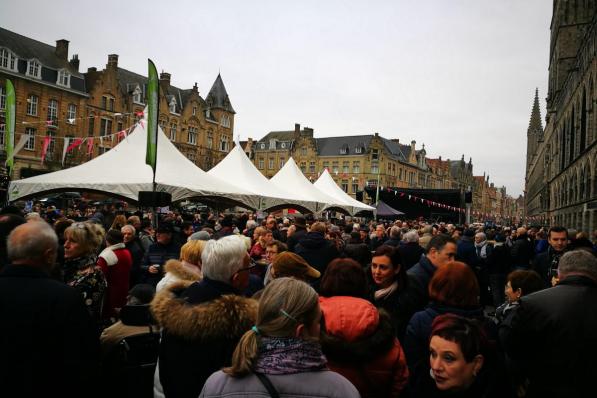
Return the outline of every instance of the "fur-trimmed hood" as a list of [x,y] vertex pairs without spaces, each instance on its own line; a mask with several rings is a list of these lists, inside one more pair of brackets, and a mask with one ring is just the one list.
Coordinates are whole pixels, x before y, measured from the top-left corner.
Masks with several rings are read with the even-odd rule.
[[225,338],[240,338],[255,322],[257,311],[257,301],[236,295],[223,295],[216,299],[202,303],[193,305],[189,304],[181,295],[189,284],[181,281],[172,285],[159,292],[151,303],[151,309],[155,319],[169,334],[192,340],[220,339]]
[[190,265],[186,265],[182,262],[177,260],[168,260],[165,264],[164,268],[164,272],[173,274],[177,279],[191,281],[199,281],[202,277],[201,270]]
[[395,341],[395,333],[391,319],[388,313],[383,310],[378,310],[368,301],[351,297],[338,296],[336,297],[319,299],[321,306],[326,328],[322,328],[320,340],[324,354],[331,360],[348,363],[368,362],[391,350]]

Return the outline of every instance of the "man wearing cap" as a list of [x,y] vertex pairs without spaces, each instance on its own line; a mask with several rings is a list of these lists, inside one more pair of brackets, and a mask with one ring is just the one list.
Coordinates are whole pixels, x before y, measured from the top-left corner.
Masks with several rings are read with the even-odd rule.
[[295,230],[287,239],[288,250],[293,252],[296,245],[307,233],[306,226],[306,222],[304,216],[294,216],[294,224]]
[[292,277],[307,282],[318,279],[321,275],[319,271],[312,267],[300,256],[291,252],[284,252],[276,256],[276,257],[272,264],[271,277],[273,279],[284,277]]
[[158,227],[156,233],[156,242],[150,245],[143,259],[141,267],[143,274],[143,282],[151,285],[155,287],[163,275],[163,267],[166,262],[171,259],[178,259],[180,254],[180,247],[172,240],[173,229],[170,223],[161,223]]

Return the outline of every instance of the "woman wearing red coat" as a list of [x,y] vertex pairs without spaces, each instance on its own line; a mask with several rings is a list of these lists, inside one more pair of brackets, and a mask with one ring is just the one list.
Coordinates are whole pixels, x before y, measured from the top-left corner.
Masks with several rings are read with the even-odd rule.
[[344,376],[355,386],[363,398],[372,397],[398,397],[408,381],[409,373],[404,353],[396,335],[390,315],[383,310],[379,310],[371,303],[363,298],[367,292],[365,272],[359,264],[350,259],[336,259],[329,264],[321,281],[320,292],[320,304],[323,321],[320,341],[330,369]]
[[106,320],[116,321],[117,317],[117,310],[126,305],[129,286],[130,270],[132,266],[132,257],[130,253],[123,243],[123,236],[120,230],[112,229],[106,235],[106,239],[107,247],[100,254],[97,261],[97,265],[101,268],[106,278],[107,284],[107,291],[104,303],[103,315]]

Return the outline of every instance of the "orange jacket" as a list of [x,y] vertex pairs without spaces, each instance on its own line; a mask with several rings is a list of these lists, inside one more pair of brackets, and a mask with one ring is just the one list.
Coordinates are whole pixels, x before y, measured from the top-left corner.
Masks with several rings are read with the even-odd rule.
[[320,304],[324,320],[321,339],[322,348],[328,360],[328,365],[330,369],[341,374],[354,384],[363,398],[372,397],[398,397],[401,391],[407,383],[409,374],[404,353],[395,335],[389,315],[382,310],[380,311],[371,303],[363,299],[345,296],[336,296],[328,298],[320,297]]

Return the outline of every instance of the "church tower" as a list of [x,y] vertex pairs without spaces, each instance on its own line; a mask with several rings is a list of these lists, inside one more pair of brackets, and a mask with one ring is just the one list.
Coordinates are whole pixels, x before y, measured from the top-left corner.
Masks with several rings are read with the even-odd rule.
[[527,151],[526,168],[528,173],[529,169],[537,150],[539,142],[543,141],[543,129],[540,111],[538,92],[538,89],[536,89],[535,94],[531,115],[527,132]]

